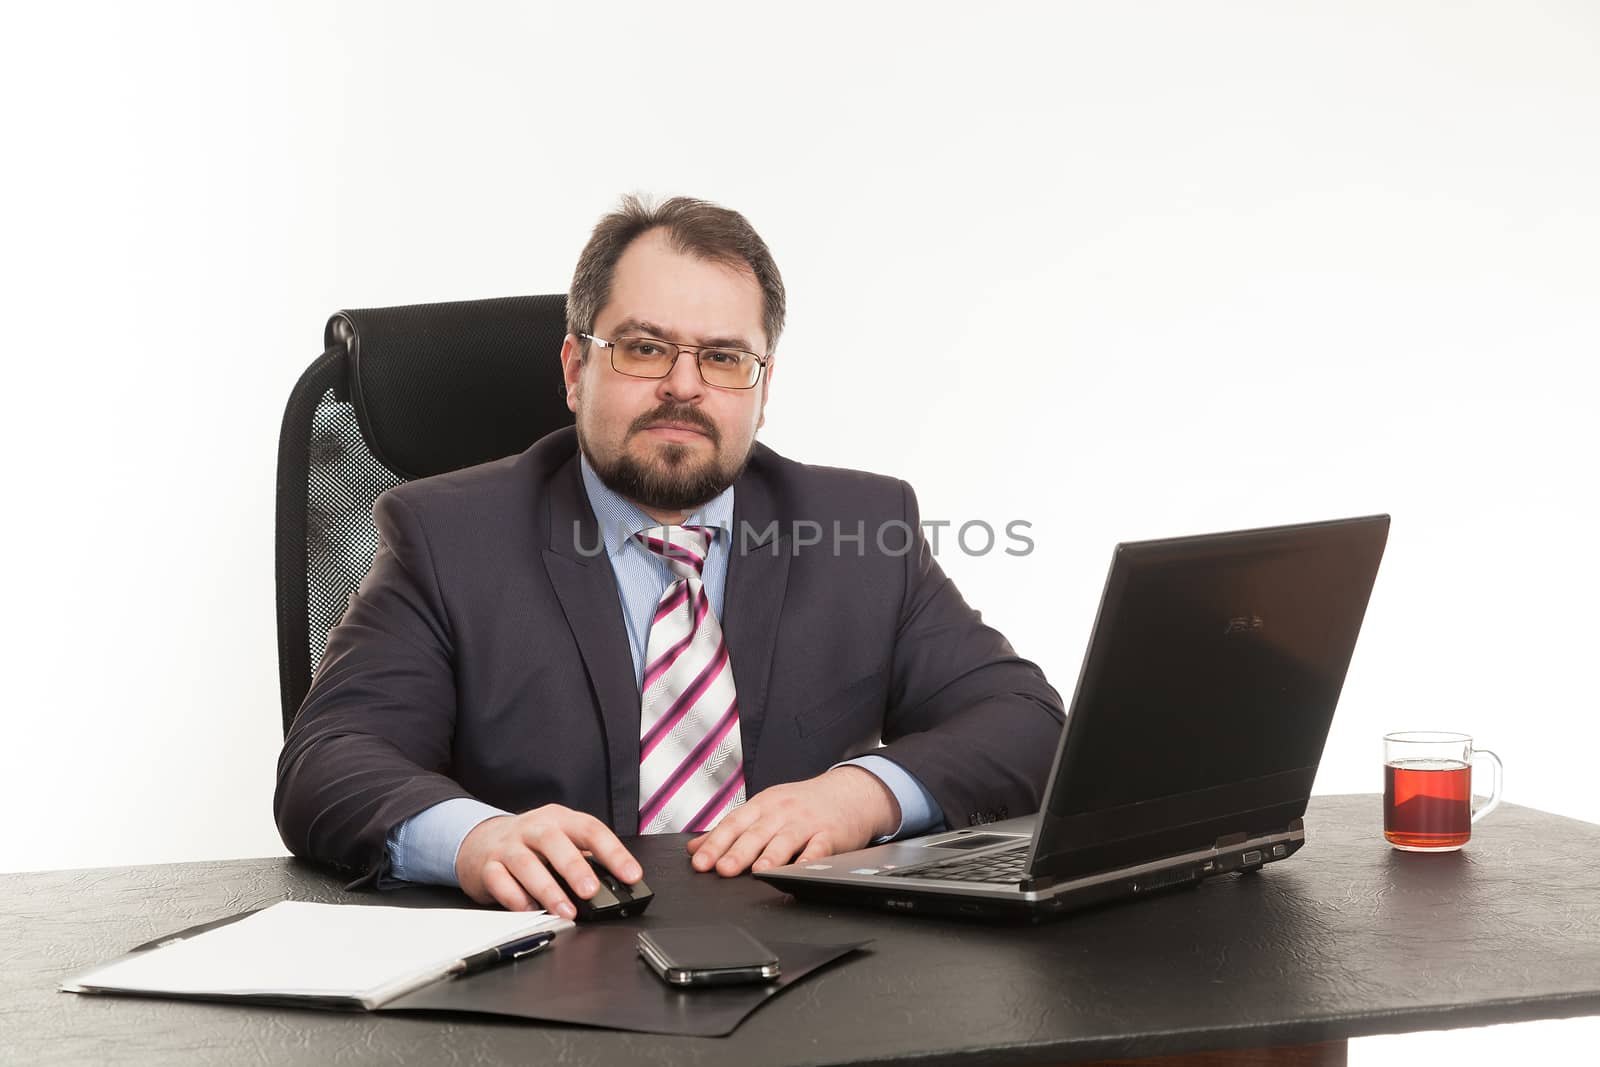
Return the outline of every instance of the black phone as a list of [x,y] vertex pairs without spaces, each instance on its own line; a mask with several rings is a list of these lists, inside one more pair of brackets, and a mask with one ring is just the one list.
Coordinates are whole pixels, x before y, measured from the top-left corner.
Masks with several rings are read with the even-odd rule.
[[715,925],[646,931],[637,935],[639,955],[664,982],[676,987],[710,986],[773,981],[780,976],[779,958],[773,952],[742,928],[734,925]]

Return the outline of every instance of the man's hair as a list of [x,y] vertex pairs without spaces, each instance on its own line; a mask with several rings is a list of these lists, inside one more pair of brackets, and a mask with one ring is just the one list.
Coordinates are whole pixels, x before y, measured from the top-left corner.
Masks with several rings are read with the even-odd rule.
[[593,332],[596,317],[608,300],[617,262],[629,244],[650,230],[663,229],[675,249],[700,259],[751,271],[763,294],[763,323],[768,353],[774,350],[785,319],[785,291],[781,276],[765,242],[741,214],[705,201],[675,196],[657,206],[635,195],[626,195],[615,210],[599,220],[578,261],[567,299],[567,332],[574,334]]

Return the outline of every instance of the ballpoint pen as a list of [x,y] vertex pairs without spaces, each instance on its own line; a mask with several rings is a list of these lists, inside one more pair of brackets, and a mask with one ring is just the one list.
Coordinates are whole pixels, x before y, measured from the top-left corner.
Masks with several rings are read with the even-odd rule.
[[463,977],[478,973],[502,962],[517,960],[533,954],[547,947],[555,938],[554,932],[542,931],[468,956],[452,965],[446,972],[449,977]]

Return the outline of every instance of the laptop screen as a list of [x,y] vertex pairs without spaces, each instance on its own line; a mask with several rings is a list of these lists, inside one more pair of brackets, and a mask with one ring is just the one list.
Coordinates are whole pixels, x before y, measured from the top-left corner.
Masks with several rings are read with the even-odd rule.
[[1303,813],[1384,548],[1389,519],[1378,517],[1118,546],[1052,777],[1036,849],[1035,873],[1073,876],[1208,846],[1224,835],[1277,831]]

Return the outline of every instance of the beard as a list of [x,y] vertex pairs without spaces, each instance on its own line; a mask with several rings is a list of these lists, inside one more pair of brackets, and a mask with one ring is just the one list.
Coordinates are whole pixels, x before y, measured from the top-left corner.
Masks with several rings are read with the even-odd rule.
[[[602,457],[590,446],[580,418],[578,428],[579,444],[601,482],[616,493],[650,510],[690,513],[720,494],[742,474],[754,450],[754,439],[741,457],[726,459],[721,455],[721,433],[707,417],[692,407],[666,405],[634,420],[616,456]],[[696,427],[705,433],[713,446],[711,455],[700,460],[692,447],[671,441],[655,447],[651,456],[642,459],[627,450],[627,442],[633,435],[661,422],[676,422]]]

